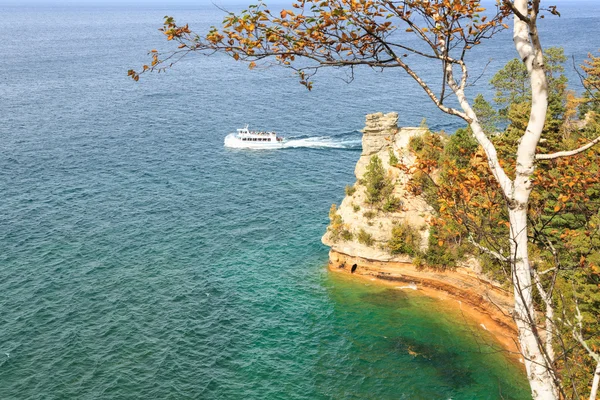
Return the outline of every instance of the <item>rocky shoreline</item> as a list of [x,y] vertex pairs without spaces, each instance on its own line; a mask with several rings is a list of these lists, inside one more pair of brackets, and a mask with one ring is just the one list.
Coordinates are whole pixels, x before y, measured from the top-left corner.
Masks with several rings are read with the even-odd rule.
[[[512,297],[509,292],[489,281],[485,280],[473,273],[470,269],[462,267],[452,271],[442,271],[422,270],[407,262],[383,261],[371,260],[357,256],[353,256],[330,250],[329,257],[329,270],[336,273],[341,273],[354,276],[358,279],[366,279],[397,288],[417,290],[419,293],[445,301],[449,307],[460,308],[466,318],[476,323],[480,328],[489,332],[503,349],[507,351],[513,359],[520,361],[521,356],[517,346],[517,330],[510,313],[513,303]],[[398,283],[404,284],[399,288]]]
[[[426,132],[427,128],[398,128],[398,113],[377,113],[366,116],[366,126],[363,130],[363,150],[355,169],[357,181],[351,188],[338,208],[332,208],[338,225],[346,234],[346,238],[333,231],[331,226],[323,237],[322,242],[331,248],[329,255],[329,269],[333,272],[351,275],[400,289],[414,289],[423,294],[446,301],[449,307],[459,308],[466,318],[477,323],[480,328],[489,332],[501,347],[510,354],[512,359],[522,362],[517,343],[517,330],[511,315],[514,303],[512,294],[481,273],[478,261],[474,259],[446,271],[418,268],[412,262],[412,257],[406,254],[391,254],[386,246],[392,235],[393,227],[402,224],[411,226],[420,236],[421,249],[426,249],[429,235],[428,222],[433,210],[421,196],[412,195],[405,187],[411,176],[409,171],[415,160],[408,149],[410,139]],[[361,184],[368,164],[374,155],[379,158],[393,184],[392,195],[402,200],[402,207],[391,211],[383,211],[368,204],[366,188]],[[391,160],[395,156],[405,168],[397,168]],[[369,243],[361,240],[359,233],[370,238]]]

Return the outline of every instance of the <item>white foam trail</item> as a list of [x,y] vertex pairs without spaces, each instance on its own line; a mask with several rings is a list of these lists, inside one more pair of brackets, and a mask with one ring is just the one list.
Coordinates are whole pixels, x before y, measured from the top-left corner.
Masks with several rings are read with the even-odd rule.
[[[285,141],[282,145],[278,144],[275,146],[269,146],[264,144],[255,148],[262,149],[296,148],[334,148],[341,149],[358,147],[361,143],[361,139],[350,139],[348,140],[336,139],[326,136],[322,136],[320,137],[313,137],[298,139],[290,139]],[[225,147],[236,148],[248,148],[248,146],[244,143],[236,139],[234,134],[230,134],[225,137],[224,142]]]
[[326,136],[321,137],[313,137],[301,139],[292,139],[285,142],[283,147],[286,148],[306,147],[311,148],[347,148],[351,146],[355,146],[361,143],[361,140],[337,140]]
[[418,288],[416,284],[408,284],[410,285],[402,286],[398,286],[395,288],[400,289],[407,289],[418,290]]

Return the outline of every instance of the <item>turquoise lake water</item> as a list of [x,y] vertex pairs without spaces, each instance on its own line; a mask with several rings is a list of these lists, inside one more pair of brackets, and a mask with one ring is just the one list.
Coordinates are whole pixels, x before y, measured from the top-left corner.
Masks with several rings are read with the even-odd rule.
[[[354,182],[353,170],[360,153],[360,133],[366,112],[399,111],[401,125],[418,125],[425,116],[433,128],[451,131],[461,124],[435,110],[414,84],[395,72],[379,75],[360,70],[354,84],[344,84],[342,71],[324,73],[309,93],[286,70],[275,69],[252,71],[224,57],[192,57],[164,76],[146,76],[137,84],[128,79],[125,72],[148,61],[146,51],[166,45],[157,29],[168,13],[202,31],[222,18],[219,10],[201,4],[193,8],[0,7],[0,30],[5,33],[0,43],[0,193],[0,399],[512,399],[527,399],[529,391],[522,371],[494,348],[479,327],[468,325],[459,311],[451,311],[435,300],[330,274],[326,269],[328,249],[320,243],[331,203],[342,201],[344,185]],[[575,18],[577,6],[565,6],[562,19],[547,20],[545,46],[563,44],[578,61],[599,45],[575,37],[600,38],[600,7],[588,3],[587,16]],[[253,127],[275,130],[295,141],[296,147],[277,151],[233,151],[223,147],[224,136],[247,122]],[[514,54],[505,35],[504,40],[491,44],[493,59],[482,81]],[[476,69],[483,70],[486,62],[474,57]],[[434,73],[433,67],[422,64],[423,74]]]

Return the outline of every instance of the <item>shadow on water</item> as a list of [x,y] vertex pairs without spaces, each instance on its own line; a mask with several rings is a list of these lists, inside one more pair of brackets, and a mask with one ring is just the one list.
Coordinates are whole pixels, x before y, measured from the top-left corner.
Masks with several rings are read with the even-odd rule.
[[[337,398],[410,399],[450,398],[455,399],[526,399],[529,394],[521,371],[506,360],[501,352],[493,351],[482,337],[472,335],[481,333],[462,318],[459,311],[446,307],[435,299],[429,298],[413,292],[386,287],[339,274],[329,274],[328,279],[329,294],[334,306],[333,314],[327,319],[332,322],[336,334],[324,341],[324,349],[330,350],[334,343],[342,344],[345,350],[332,358],[328,352],[323,352],[318,365],[323,369],[333,372],[331,376],[347,376],[343,391],[332,389],[327,380],[317,382],[320,390]],[[350,392],[357,397],[346,397]]]
[[413,305],[410,298],[406,293],[399,290],[391,289],[381,291],[372,293],[364,293],[360,295],[360,301],[364,303],[380,307],[391,308],[395,309],[412,307]]
[[420,368],[427,367],[435,370],[440,380],[454,389],[472,385],[476,383],[475,379],[472,376],[472,371],[466,368],[461,367],[461,356],[456,352],[447,350],[440,345],[434,344],[426,344],[412,338],[406,337],[398,337],[390,340],[390,347],[392,351],[402,354],[409,354],[416,363],[420,364]]

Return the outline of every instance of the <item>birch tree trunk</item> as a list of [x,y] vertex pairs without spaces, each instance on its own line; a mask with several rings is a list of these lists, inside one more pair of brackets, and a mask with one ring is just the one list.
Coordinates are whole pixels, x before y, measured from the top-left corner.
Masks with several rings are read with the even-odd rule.
[[[533,399],[558,399],[558,390],[553,377],[550,363],[543,352],[543,347],[538,333],[533,298],[532,272],[528,256],[528,236],[527,215],[529,199],[533,186],[531,178],[534,171],[536,149],[544,126],[548,104],[548,89],[544,66],[542,47],[539,38],[536,25],[538,0],[533,1],[531,9],[528,9],[527,0],[515,0],[514,5],[516,9],[513,35],[515,46],[529,73],[532,92],[532,103],[531,112],[527,127],[522,137],[517,150],[516,173],[512,192],[508,199],[510,230],[512,271],[515,305],[515,321],[518,328],[520,344],[532,393]],[[524,19],[523,16],[527,16],[529,20]]]
[[[533,299],[533,290],[528,252],[527,221],[527,205],[522,203],[515,208],[509,210],[511,249],[513,286],[515,302],[514,318],[518,329],[519,341],[532,393],[533,399],[558,399],[558,391],[554,382],[553,376],[542,348],[537,329]],[[516,186],[515,193],[520,189]]]
[[596,400],[596,398],[600,381],[600,362],[598,362],[594,374],[592,386],[589,399],[592,400]]
[[514,30],[513,35],[515,46],[529,73],[532,91],[532,105],[530,117],[526,130],[523,134],[517,150],[516,172],[514,181],[509,178],[500,164],[494,147],[482,130],[477,118],[469,104],[461,87],[455,84],[450,70],[449,76],[450,84],[454,91],[462,108],[471,120],[470,125],[475,137],[486,153],[490,169],[502,189],[508,204],[511,250],[510,254],[515,302],[514,318],[518,329],[519,341],[533,398],[537,400],[551,400],[560,398],[553,374],[551,362],[543,351],[544,347],[538,334],[533,297],[532,271],[528,256],[528,234],[527,215],[529,199],[533,186],[531,178],[535,168],[536,150],[544,125],[548,106],[548,96],[547,79],[545,74],[542,48],[538,35],[536,23],[539,0],[533,0],[531,10],[527,0],[514,0],[513,5],[515,11]]

